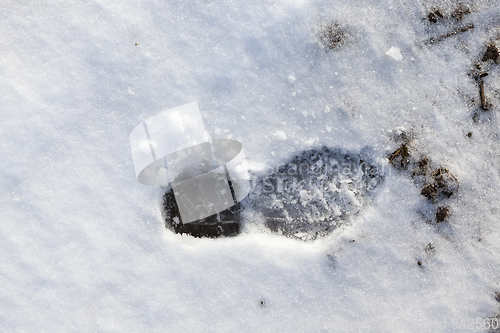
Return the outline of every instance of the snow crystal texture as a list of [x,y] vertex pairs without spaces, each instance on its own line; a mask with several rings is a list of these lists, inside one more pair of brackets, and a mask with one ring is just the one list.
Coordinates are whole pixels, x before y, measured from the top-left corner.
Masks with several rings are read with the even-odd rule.
[[[147,1],[43,1],[23,2],[7,0],[1,3],[0,93],[0,213],[0,331],[13,332],[351,332],[424,332],[489,331],[480,321],[500,315],[500,304],[495,296],[500,290],[500,122],[500,65],[493,59],[482,61],[490,43],[500,47],[500,8],[494,0],[464,0],[461,15],[456,1],[443,0],[389,1],[361,0]],[[136,182],[129,144],[130,133],[137,124],[164,110],[197,100],[210,137],[241,141],[253,175],[261,180],[266,167],[288,162],[300,152],[324,146],[355,152],[371,146],[374,165],[386,168],[371,203],[354,215],[351,223],[335,228],[330,234],[307,242],[270,233],[256,222],[247,223],[238,237],[208,239],[176,234],[165,228],[161,213],[163,190]],[[424,155],[439,168],[445,168],[459,181],[460,187],[445,203],[450,212],[447,220],[433,225],[421,211],[435,209],[408,172],[388,165],[388,157],[402,145],[393,139],[397,131],[411,132],[410,155]],[[477,75],[484,70],[490,74],[483,78],[488,112],[481,109]],[[428,15],[437,9],[441,12],[431,20]]]

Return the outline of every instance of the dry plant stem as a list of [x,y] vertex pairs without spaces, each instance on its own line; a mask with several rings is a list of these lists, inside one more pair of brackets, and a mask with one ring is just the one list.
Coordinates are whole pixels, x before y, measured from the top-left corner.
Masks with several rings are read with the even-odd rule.
[[434,171],[431,175],[433,179],[437,182],[439,181],[434,177],[439,175],[440,176],[445,172],[457,182],[457,191],[459,190],[460,184],[458,180],[454,175],[450,173],[448,169],[444,168],[439,168],[438,170]]
[[484,93],[484,86],[483,77],[487,76],[489,74],[487,73],[482,73],[480,74],[479,75],[479,81],[480,97],[481,107],[483,110],[487,110]]
[[404,159],[409,157],[408,144],[409,143],[406,143],[404,144],[390,156],[388,164],[389,164],[399,155],[401,155],[402,159],[402,164],[404,163]]
[[433,44],[433,43],[441,41],[451,36],[467,31],[475,27],[473,26],[475,25],[470,25],[465,27],[464,27],[446,34],[435,38],[432,38],[425,42],[425,44]]
[[485,110],[485,103],[484,90],[484,86],[482,78],[479,83],[480,92],[481,106],[482,109]]
[[388,164],[392,162],[393,159],[394,161],[394,158],[400,154],[403,148],[403,146],[402,146],[392,154],[388,162]]

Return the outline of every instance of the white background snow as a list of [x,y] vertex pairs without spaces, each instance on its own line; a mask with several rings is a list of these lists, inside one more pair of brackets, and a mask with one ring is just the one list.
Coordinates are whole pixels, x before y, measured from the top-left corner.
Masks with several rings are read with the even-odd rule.
[[[431,26],[424,18],[435,5],[448,15],[457,5],[450,1],[214,1],[47,1],[42,12],[8,1],[0,13],[0,194],[0,331],[11,332],[419,332],[484,332],[480,325],[457,327],[460,321],[498,316],[500,305],[493,296],[500,291],[500,163],[499,141],[500,70],[494,65],[485,79],[488,99],[493,105],[488,114],[476,123],[471,119],[479,98],[477,84],[468,73],[485,51],[485,46],[500,35],[500,10],[498,1],[463,2],[473,10],[458,24],[449,19]],[[129,145],[129,133],[140,122],[164,110],[196,100],[212,138],[232,138],[242,141],[248,160],[256,165],[274,165],[310,148],[324,145],[358,151],[367,145],[373,148],[387,175],[374,201],[349,225],[318,241],[304,242],[274,235],[248,225],[239,237],[222,239],[196,239],[175,234],[165,228],[160,213],[161,189],[142,185],[136,181]],[[452,213],[444,228],[424,222],[418,210],[427,200],[407,174],[388,167],[388,155],[399,147],[392,138],[398,129],[413,133],[412,148],[453,173],[460,182],[460,190],[447,201]],[[317,40],[321,27],[334,21],[346,28],[346,44],[335,50],[325,50]],[[472,23],[476,28],[428,46],[424,41]],[[435,245],[434,254],[424,251],[428,243]]]

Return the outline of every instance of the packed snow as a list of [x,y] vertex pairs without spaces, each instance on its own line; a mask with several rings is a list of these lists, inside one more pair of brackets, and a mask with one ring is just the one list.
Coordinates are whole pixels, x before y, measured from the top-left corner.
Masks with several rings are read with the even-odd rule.
[[[11,0],[1,3],[0,87],[1,91],[0,209],[2,218],[0,233],[0,331],[11,332],[418,332],[488,332],[500,317],[500,154],[499,146],[500,68],[497,51],[500,47],[500,5],[497,0],[431,1],[322,0],[188,1],[42,1],[22,2]],[[210,239],[177,234],[166,228],[162,216],[162,197],[166,188],[144,186],[137,181],[130,151],[130,134],[134,127],[159,112],[197,100],[208,132],[213,139],[235,139],[243,144],[254,185],[305,151],[322,147],[357,153],[369,149],[372,163],[382,171],[384,179],[359,211],[330,232],[313,239],[276,234],[258,219],[247,218],[239,236]],[[452,195],[445,195],[439,176],[457,180]],[[483,82],[484,106],[480,99],[479,81]],[[335,216],[342,215],[327,203]]]

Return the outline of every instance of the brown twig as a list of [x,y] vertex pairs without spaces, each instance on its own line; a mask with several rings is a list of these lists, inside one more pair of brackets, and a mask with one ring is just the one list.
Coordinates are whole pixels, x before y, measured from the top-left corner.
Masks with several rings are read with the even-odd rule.
[[479,75],[479,82],[480,94],[481,108],[486,111],[488,109],[485,101],[484,90],[483,77],[487,76],[489,74],[487,73],[482,73],[480,74]]
[[464,27],[463,27],[459,29],[448,33],[444,35],[439,36],[434,38],[430,38],[429,40],[424,43],[426,44],[433,44],[433,43],[441,41],[451,36],[467,31],[475,27],[474,26],[472,23],[471,25]]
[[439,168],[438,170],[434,171],[431,175],[434,180],[439,184],[439,181],[434,177],[438,175],[441,176],[443,172],[445,172],[457,182],[457,191],[458,191],[460,184],[457,178],[452,174],[445,168]]
[[390,156],[388,164],[392,162],[394,159],[396,157],[401,154],[402,154],[403,158],[406,157],[403,155],[408,155],[407,148],[408,147],[406,147],[408,143],[405,143]]

